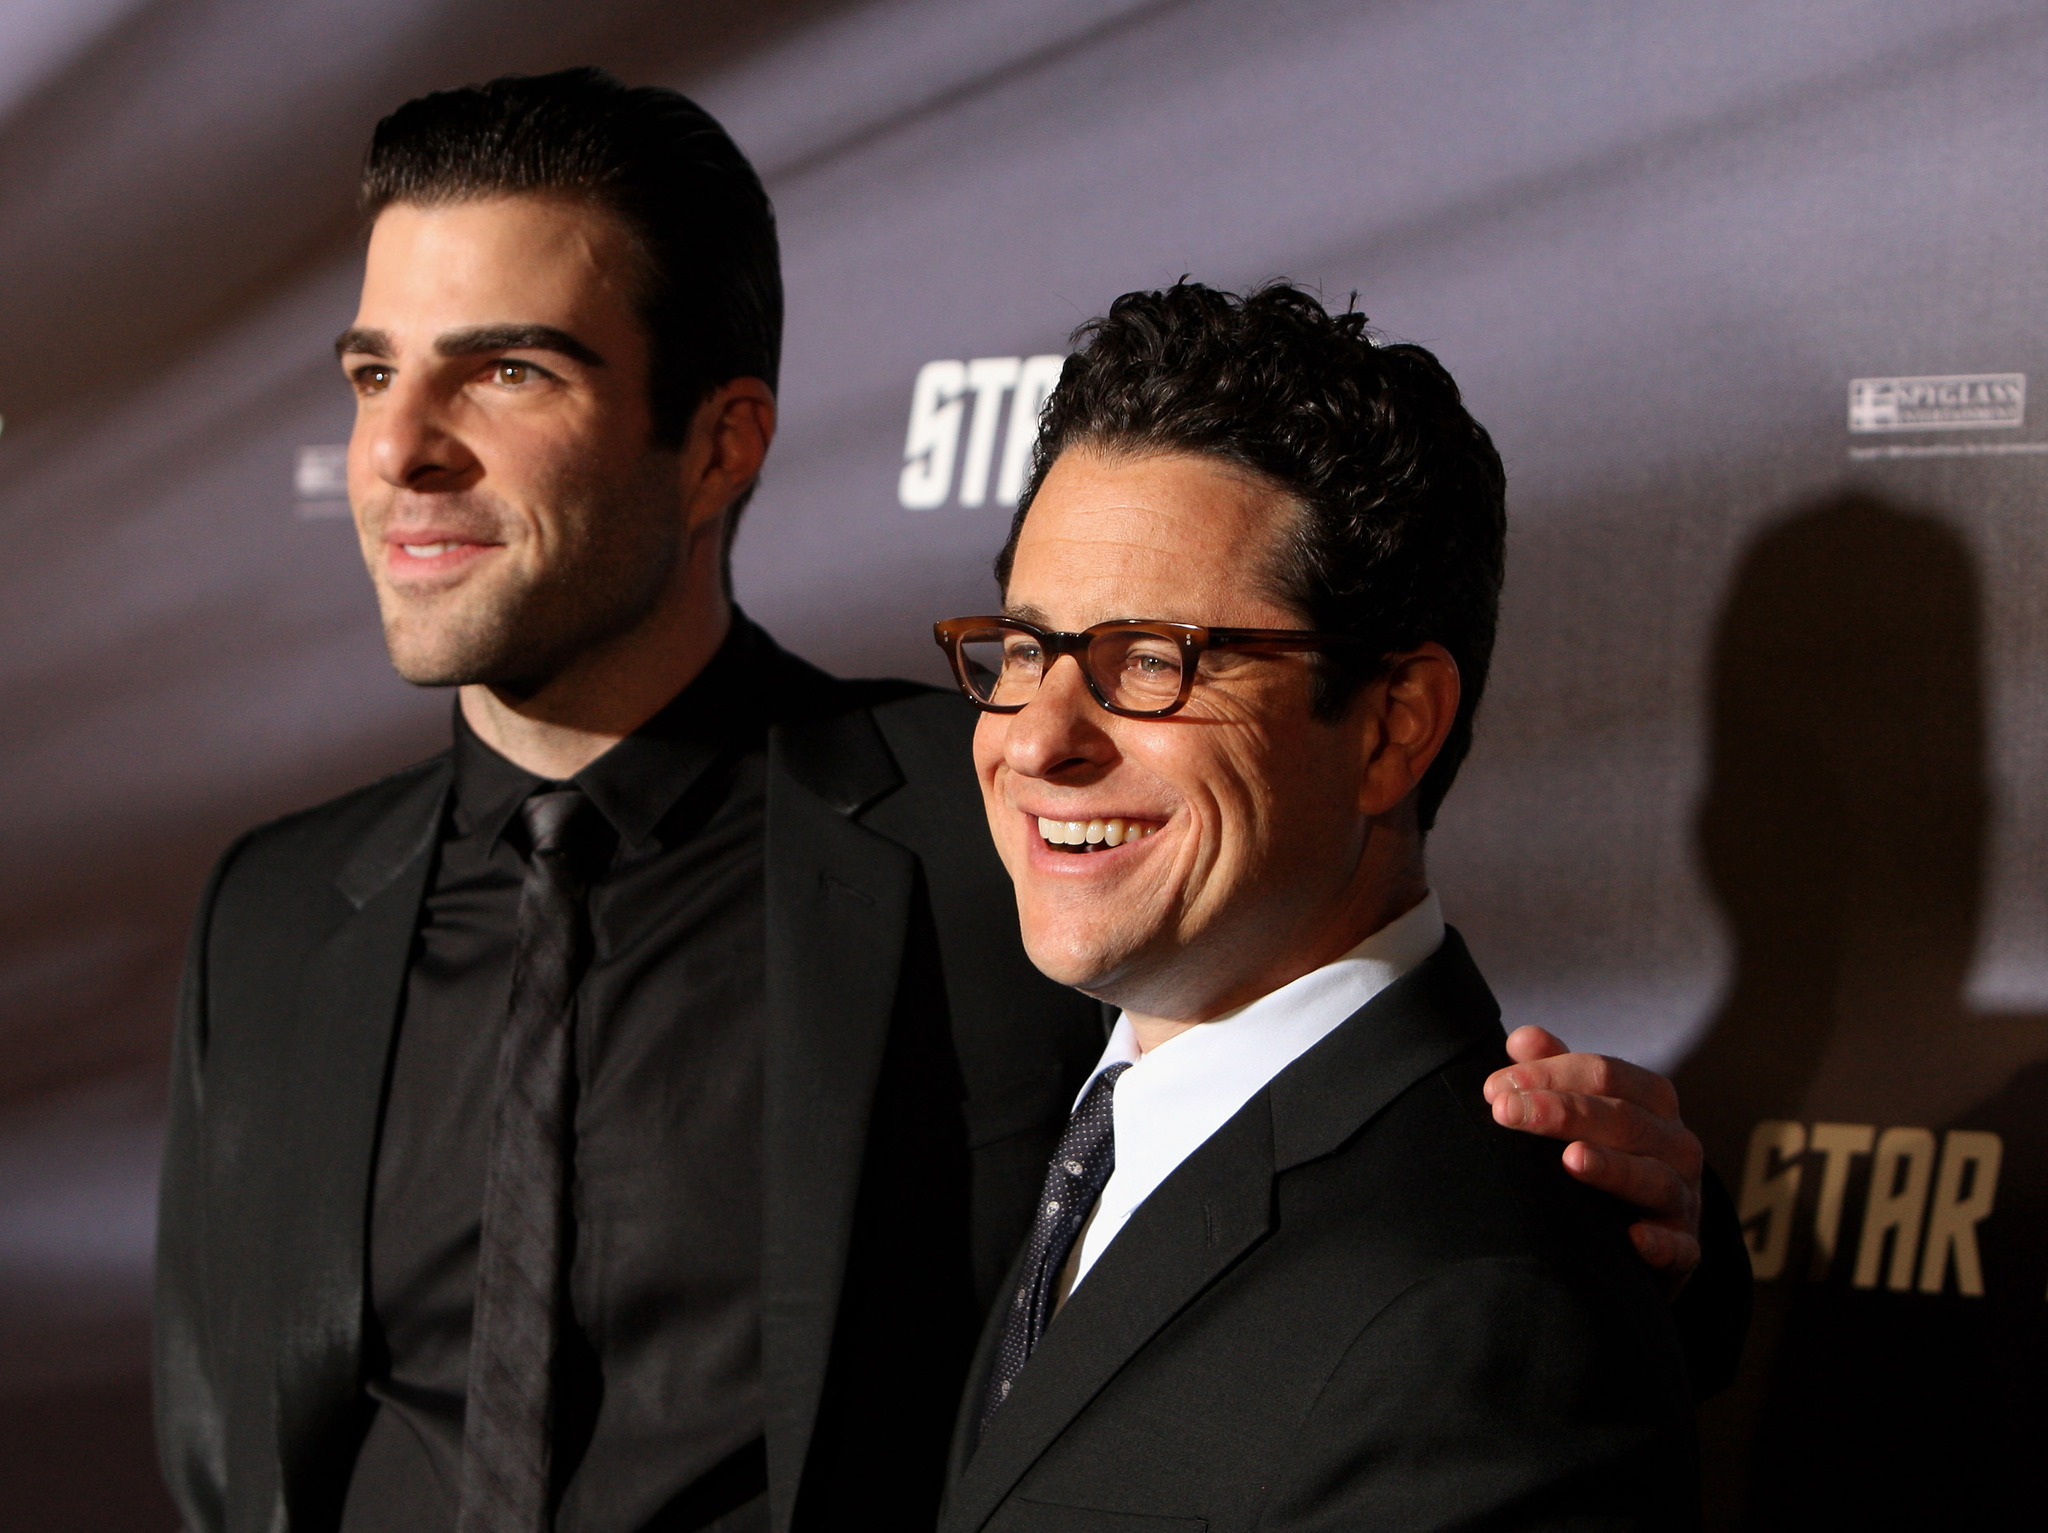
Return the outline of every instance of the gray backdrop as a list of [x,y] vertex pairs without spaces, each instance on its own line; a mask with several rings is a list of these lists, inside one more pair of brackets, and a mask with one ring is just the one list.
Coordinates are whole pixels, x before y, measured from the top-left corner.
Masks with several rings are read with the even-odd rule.
[[[987,607],[1017,395],[1009,360],[1043,357],[1119,291],[1190,274],[1219,285],[1292,275],[1444,357],[1508,460],[1513,534],[1501,647],[1477,747],[1433,844],[1434,880],[1514,1018],[1679,1073],[1688,1111],[1749,1213],[1766,1281],[1745,1379],[1704,1422],[1716,1526],[1893,1517],[1986,1525],[2011,1516],[2024,1443],[2038,1451],[2048,1265],[2048,980],[2048,587],[2041,580],[2048,395],[2016,404],[2012,375],[2046,388],[2048,12],[2022,3],[1319,3],[1315,0],[764,0],[742,5],[448,0],[4,0],[0,12],[0,512],[0,783],[8,877],[0,890],[0,1501],[21,1526],[161,1527],[167,1520],[147,1458],[143,1347],[155,1147],[171,988],[197,883],[233,832],[437,749],[449,701],[394,679],[322,448],[345,440],[351,411],[328,347],[351,313],[358,258],[351,173],[374,117],[416,91],[587,60],[698,94],[760,164],[781,215],[791,305],[781,437],[737,548],[740,599],[789,645],[839,670],[939,677],[929,619]],[[1851,431],[1852,381],[1964,376],[1974,385],[1867,385]]]

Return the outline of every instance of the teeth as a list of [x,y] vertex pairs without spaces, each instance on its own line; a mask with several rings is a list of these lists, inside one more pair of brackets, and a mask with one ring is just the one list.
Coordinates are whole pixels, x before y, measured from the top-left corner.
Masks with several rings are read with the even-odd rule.
[[1040,834],[1045,841],[1053,845],[1114,847],[1139,839],[1159,828],[1120,818],[1063,821],[1040,816],[1037,821]]
[[453,541],[443,541],[426,544],[405,544],[401,545],[410,556],[421,559],[432,558],[448,551],[457,546]]

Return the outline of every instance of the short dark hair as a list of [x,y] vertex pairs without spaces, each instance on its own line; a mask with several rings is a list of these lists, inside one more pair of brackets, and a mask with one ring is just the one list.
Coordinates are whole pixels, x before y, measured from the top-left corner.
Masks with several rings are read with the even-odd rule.
[[577,68],[539,76],[511,76],[414,98],[376,124],[360,184],[362,208],[370,218],[392,203],[431,205],[504,195],[553,194],[584,198],[618,218],[632,235],[645,265],[636,303],[651,340],[650,400],[657,442],[680,447],[698,406],[722,383],[746,376],[777,384],[784,309],[774,212],[758,176],[721,124],[688,97],[661,87],[630,88],[599,68]]
[[1127,293],[1073,334],[1074,350],[1044,408],[1027,482],[994,573],[1006,590],[1019,534],[1045,475],[1063,453],[1078,446],[1113,453],[1185,452],[1213,456],[1276,487],[1300,508],[1264,573],[1274,596],[1303,613],[1315,629],[1366,641],[1317,656],[1316,711],[1336,717],[1391,656],[1430,640],[1442,644],[1459,665],[1463,696],[1451,732],[1417,792],[1419,824],[1428,831],[1469,747],[1495,639],[1505,551],[1505,476],[1487,431],[1466,411],[1453,378],[1427,349],[1374,337],[1362,313],[1332,314],[1313,294],[1279,281],[1240,295],[1184,281],[1164,290]]

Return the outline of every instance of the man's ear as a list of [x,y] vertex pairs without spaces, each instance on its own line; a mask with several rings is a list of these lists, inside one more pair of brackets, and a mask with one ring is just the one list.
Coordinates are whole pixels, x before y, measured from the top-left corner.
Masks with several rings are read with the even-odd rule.
[[699,406],[693,416],[681,459],[682,489],[688,529],[694,535],[720,517],[755,484],[776,430],[777,416],[775,396],[766,383],[759,378],[741,377],[720,385]]
[[1455,722],[1461,697],[1461,681],[1456,661],[1442,645],[1430,642],[1391,658],[1386,672],[1362,693],[1360,726],[1367,731],[1359,804],[1361,811],[1374,817],[1390,812],[1413,792],[1438,755]]

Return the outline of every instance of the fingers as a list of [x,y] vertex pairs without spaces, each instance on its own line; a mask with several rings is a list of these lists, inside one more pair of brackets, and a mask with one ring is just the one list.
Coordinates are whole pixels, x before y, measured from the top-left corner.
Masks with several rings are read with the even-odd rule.
[[1704,1162],[1701,1141],[1681,1122],[1675,1089],[1662,1075],[1608,1056],[1567,1052],[1562,1042],[1544,1029],[1524,1026],[1509,1037],[1508,1052],[1514,1063],[1489,1077],[1483,1091],[1498,1124],[1523,1131],[1571,1141],[1561,1156],[1568,1173],[1642,1211],[1647,1217],[1630,1228],[1632,1243],[1674,1296],[1700,1262],[1700,1178]]
[[1568,1049],[1563,1041],[1545,1029],[1532,1025],[1524,1025],[1511,1032],[1505,1042],[1510,1059],[1524,1063],[1568,1053]]
[[1586,1144],[1572,1144],[1564,1153],[1563,1162],[1570,1175],[1638,1207],[1651,1216],[1630,1226],[1630,1238],[1644,1261],[1664,1275],[1673,1295],[1700,1262],[1699,1201],[1696,1192],[1663,1163],[1642,1157],[1614,1154]]
[[1566,1148],[1561,1159],[1567,1171],[1577,1179],[1606,1192],[1642,1211],[1652,1220],[1691,1234],[1697,1232],[1699,1199],[1695,1188],[1666,1162],[1647,1156],[1623,1153],[1577,1141]]
[[1646,1264],[1681,1283],[1699,1266],[1702,1248],[1696,1238],[1662,1226],[1649,1223],[1638,1223],[1629,1230],[1631,1241]]
[[1589,1152],[1597,1147],[1632,1157],[1647,1157],[1660,1162],[1686,1183],[1696,1184],[1703,1164],[1703,1150],[1698,1137],[1675,1119],[1650,1112],[1632,1102],[1609,1097],[1566,1092],[1510,1089],[1491,1095],[1493,1118],[1503,1126],[1558,1139],[1584,1141]]
[[[1668,1079],[1650,1070],[1609,1056],[1580,1053],[1563,1053],[1520,1061],[1490,1075],[1483,1089],[1489,1103],[1508,1091],[1570,1093],[1619,1099],[1678,1124],[1680,1114],[1676,1091]],[[1557,1040],[1540,1029],[1524,1027],[1511,1036],[1509,1044],[1529,1033],[1553,1042]],[[1524,1048],[1533,1046],[1524,1038]]]
[[1524,1131],[1571,1140],[1561,1157],[1568,1174],[1642,1211],[1647,1217],[1630,1226],[1630,1238],[1641,1259],[1660,1275],[1669,1296],[1675,1296],[1701,1262],[1699,1180],[1703,1165],[1703,1146],[1681,1121],[1675,1087],[1662,1075],[1608,1056],[1570,1053],[1561,1039],[1537,1026],[1522,1026],[1509,1035],[1506,1049],[1513,1064],[1489,1077],[1483,1089],[1497,1123]]

